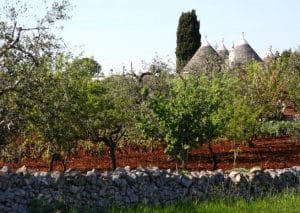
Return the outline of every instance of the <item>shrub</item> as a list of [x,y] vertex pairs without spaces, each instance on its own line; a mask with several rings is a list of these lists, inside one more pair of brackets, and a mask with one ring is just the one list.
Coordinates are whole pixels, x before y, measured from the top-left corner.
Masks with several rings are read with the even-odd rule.
[[21,161],[24,156],[26,152],[26,148],[25,148],[24,144],[20,144],[20,145],[15,142],[14,143],[10,143],[6,145],[1,147],[0,150],[0,160],[4,162],[13,163],[11,162],[17,163]]
[[77,150],[77,151],[81,149],[81,150],[85,151],[85,152],[90,154],[95,157],[101,157],[103,154],[105,150],[105,145],[102,143],[97,143],[95,144],[88,140],[83,140],[85,141],[80,141],[80,143],[78,143]]
[[299,138],[300,136],[300,122],[288,121],[280,121],[272,120],[270,121],[262,122],[259,128],[258,127],[258,131],[257,135],[261,137],[274,137],[287,136],[291,136],[295,138]]

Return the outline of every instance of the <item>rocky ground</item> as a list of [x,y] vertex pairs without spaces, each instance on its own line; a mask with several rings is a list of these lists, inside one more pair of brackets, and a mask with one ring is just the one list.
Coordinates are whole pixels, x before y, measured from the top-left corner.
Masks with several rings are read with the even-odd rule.
[[241,198],[251,199],[258,196],[271,194],[281,192],[287,189],[290,191],[295,191],[299,190],[300,167],[295,167],[283,169],[274,169],[265,170],[255,167],[248,171],[232,171],[226,174],[221,169],[214,172],[206,171],[185,173],[183,174],[176,171],[169,170],[162,170],[156,167],[131,169],[129,166],[122,168],[118,168],[113,172],[105,172],[101,173],[94,169],[85,173],[69,169],[65,173],[57,172],[41,172],[29,170],[24,166],[13,172],[5,166],[0,169],[0,212],[28,212],[29,204],[34,200],[38,200],[52,206],[58,202],[78,208],[96,208],[103,209],[115,204],[125,205],[141,203],[157,203],[164,204],[175,201],[179,199],[198,200],[205,200],[215,198],[222,198],[227,197],[228,199]]

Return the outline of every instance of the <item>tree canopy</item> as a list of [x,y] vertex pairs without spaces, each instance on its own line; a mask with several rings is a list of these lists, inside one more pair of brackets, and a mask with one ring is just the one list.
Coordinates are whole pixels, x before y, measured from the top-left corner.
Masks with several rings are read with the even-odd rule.
[[41,83],[48,69],[45,69],[46,64],[50,67],[49,61],[55,59],[63,49],[61,41],[54,33],[54,29],[58,27],[58,22],[64,20],[68,19],[67,13],[69,6],[68,1],[65,0],[61,1],[55,1],[44,11],[44,15],[35,19],[34,21],[24,22],[23,18],[30,17],[28,5],[19,1],[7,2],[1,10],[0,19],[0,104],[0,130],[2,138],[0,143],[8,141],[10,135],[17,135],[17,133],[9,134],[13,129],[16,130],[22,125],[23,116],[19,109],[17,102],[25,93],[27,97],[33,97],[31,94]]

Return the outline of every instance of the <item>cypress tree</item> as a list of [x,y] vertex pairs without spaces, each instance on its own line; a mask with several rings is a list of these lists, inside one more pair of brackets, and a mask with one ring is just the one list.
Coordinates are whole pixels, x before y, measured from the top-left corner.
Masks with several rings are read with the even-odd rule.
[[200,25],[200,21],[197,20],[196,10],[195,12],[194,8],[192,11],[187,12],[183,12],[180,17],[179,20],[177,31],[177,37],[176,58],[176,68],[177,72],[180,72],[192,57],[199,47],[200,47],[201,43],[201,35],[199,31]]

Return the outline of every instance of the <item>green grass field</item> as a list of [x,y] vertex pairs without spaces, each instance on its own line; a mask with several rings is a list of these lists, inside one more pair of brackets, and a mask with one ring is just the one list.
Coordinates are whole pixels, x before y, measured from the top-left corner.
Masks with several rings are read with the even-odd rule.
[[118,212],[137,212],[146,213],[163,212],[167,213],[186,212],[201,212],[205,213],[212,212],[210,213],[242,212],[240,213],[249,212],[261,212],[265,213],[290,212],[300,212],[300,194],[293,194],[289,193],[285,194],[277,195],[272,197],[262,198],[250,201],[242,199],[235,201],[230,202],[217,200],[215,201],[208,201],[202,202],[198,201],[192,202],[179,202],[172,204],[164,206],[159,205],[157,206],[152,206],[140,205],[133,207],[126,208],[114,207],[107,212],[117,213]]
[[62,206],[52,207],[47,207],[40,205],[35,204],[31,205],[30,212],[71,212],[75,213],[92,212],[97,212],[126,213],[126,212],[130,213],[134,212],[143,213],[162,213],[172,213],[185,212],[192,213],[190,212],[221,213],[232,212],[236,213],[239,212],[243,213],[252,212],[259,213],[257,212],[268,213],[282,212],[286,213],[295,212],[300,213],[300,194],[284,193],[280,194],[263,198],[259,198],[249,201],[243,199],[239,199],[235,201],[228,201],[220,200],[208,201],[200,202],[202,201],[186,202],[176,202],[172,204],[166,205],[138,205],[126,207],[114,206],[112,208],[104,210],[79,210],[71,208],[71,209]]

